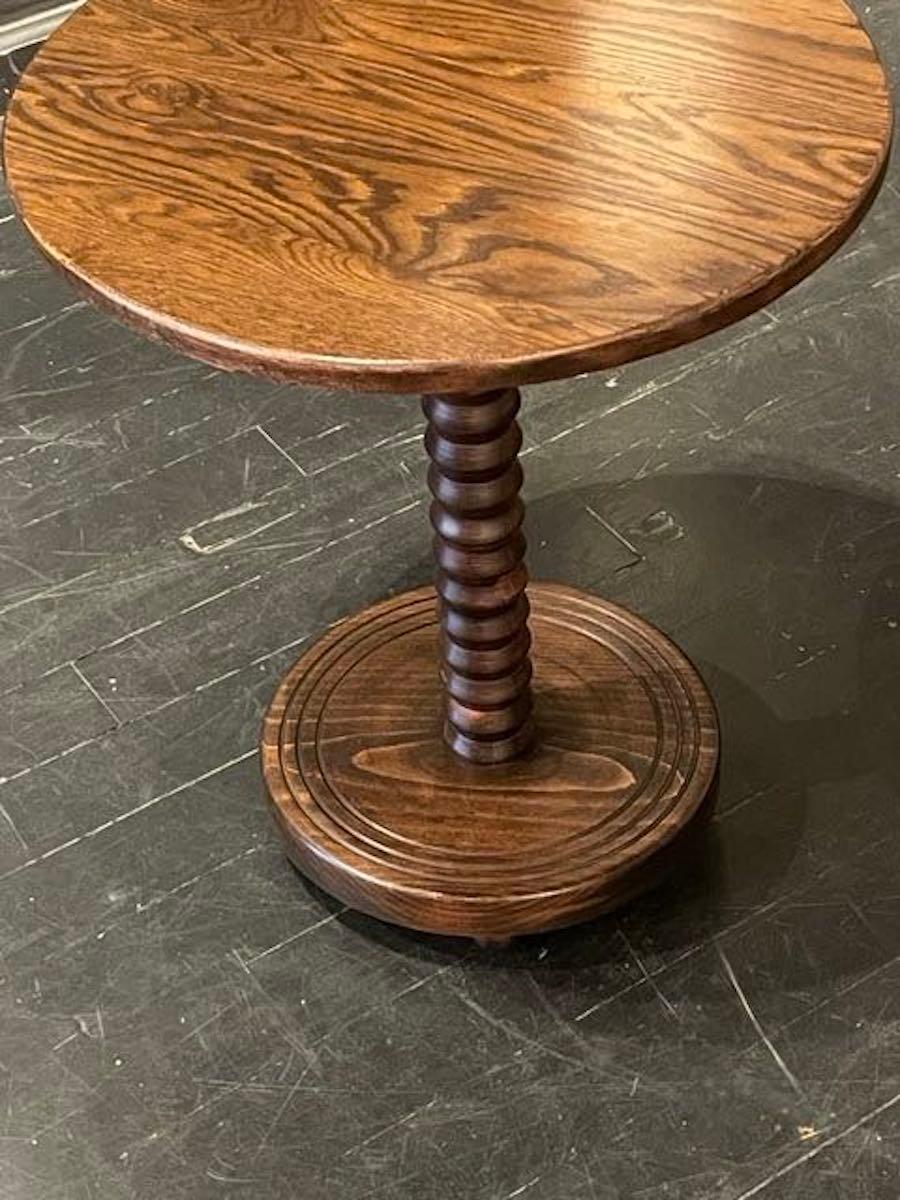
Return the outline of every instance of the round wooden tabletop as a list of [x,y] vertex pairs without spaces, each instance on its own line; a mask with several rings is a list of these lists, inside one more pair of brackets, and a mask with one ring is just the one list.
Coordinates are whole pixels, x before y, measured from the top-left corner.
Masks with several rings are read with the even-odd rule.
[[885,76],[872,44],[844,0],[216,0],[91,0],[41,50],[20,84],[8,117],[5,144],[8,177],[18,206],[37,243],[84,289],[142,328],[214,363],[285,377],[375,389],[453,391],[523,383],[609,366],[689,340],[744,315],[786,289],[821,262],[854,227],[878,186],[890,142],[891,110]]

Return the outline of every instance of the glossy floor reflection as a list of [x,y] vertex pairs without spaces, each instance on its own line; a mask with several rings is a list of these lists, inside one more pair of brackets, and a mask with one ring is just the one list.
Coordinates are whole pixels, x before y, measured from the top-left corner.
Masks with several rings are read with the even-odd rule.
[[[195,1200],[226,1195],[256,1200],[447,1200],[895,1200],[900,1193],[900,394],[900,167],[896,166],[863,228],[828,266],[770,309],[708,341],[617,372],[528,390],[524,410],[532,574],[594,588],[657,621],[697,660],[718,702],[725,736],[719,813],[694,867],[614,918],[498,952],[404,932],[349,913],[308,886],[285,864],[263,803],[254,749],[260,717],[276,680],[307,640],[346,612],[430,577],[419,407],[409,397],[356,398],[224,375],[137,338],[78,300],[33,251],[6,198],[0,199],[0,656],[0,1197],[12,1200]],[[900,66],[900,15],[893,0],[875,0],[865,18],[891,65]]]

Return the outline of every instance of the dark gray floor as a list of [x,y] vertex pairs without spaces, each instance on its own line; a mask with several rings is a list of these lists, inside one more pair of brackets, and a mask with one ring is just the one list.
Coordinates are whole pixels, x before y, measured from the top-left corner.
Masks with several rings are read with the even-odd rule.
[[[864,228],[828,266],[770,310],[704,343],[612,374],[529,390],[525,412],[533,571],[598,589],[660,622],[698,659],[719,703],[726,741],[721,806],[704,863],[614,919],[496,953],[407,933],[346,913],[307,886],[284,862],[262,801],[254,748],[261,709],[301,643],[345,612],[429,576],[418,406],[411,399],[359,399],[226,376],[140,340],[75,298],[33,252],[6,199],[0,202],[0,634],[4,697],[0,736],[0,1196],[13,1200],[207,1199],[594,1200],[895,1200],[900,1194],[900,365],[900,168],[896,167]],[[895,0],[877,0],[865,12],[889,61],[900,65],[900,17]]]

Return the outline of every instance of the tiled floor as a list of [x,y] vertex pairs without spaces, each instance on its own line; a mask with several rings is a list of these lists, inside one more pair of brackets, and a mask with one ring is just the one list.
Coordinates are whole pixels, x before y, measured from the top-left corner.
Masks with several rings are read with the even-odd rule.
[[[705,861],[617,918],[497,953],[404,932],[343,912],[286,866],[263,804],[254,748],[261,708],[303,641],[358,605],[429,578],[419,411],[413,400],[296,390],[216,372],[137,338],[78,300],[35,254],[5,199],[0,199],[0,653],[0,1197],[16,1200],[195,1200],[224,1196],[250,1200],[447,1200],[898,1200],[900,1177],[900,168],[896,165],[863,230],[812,279],[767,311],[707,341],[615,373],[528,390],[525,417],[532,572],[599,589],[663,624],[699,662],[719,703],[726,740],[721,805]],[[895,0],[877,0],[864,11],[889,63],[900,66],[900,13]]]

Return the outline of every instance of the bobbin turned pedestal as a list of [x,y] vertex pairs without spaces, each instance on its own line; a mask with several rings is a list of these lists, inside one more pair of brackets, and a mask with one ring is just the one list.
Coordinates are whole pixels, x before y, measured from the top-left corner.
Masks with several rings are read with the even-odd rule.
[[522,502],[519,496],[523,473],[517,458],[522,439],[516,417],[520,404],[518,390],[509,389],[479,396],[425,399],[423,407],[429,422],[425,442],[430,457],[429,486],[434,499],[431,509],[440,615],[442,674],[446,690],[445,740],[463,758],[475,763],[496,764],[515,758],[528,749],[533,737],[530,645]]
[[[5,125],[5,162],[12,195],[39,247],[86,294],[136,327],[215,365],[303,383],[425,394],[437,585],[390,598],[334,626],[286,675],[266,716],[262,750],[264,778],[291,858],[305,873],[358,909],[419,929],[472,936],[486,943],[574,922],[623,902],[665,871],[710,807],[718,753],[716,720],[706,689],[679,649],[639,617],[558,583],[526,583],[516,387],[622,365],[717,330],[769,302],[823,262],[860,221],[885,172],[893,114],[884,71],[846,0],[553,0],[419,0],[268,0],[263,28],[245,4],[182,0],[90,0],[39,51],[16,90]],[[297,403],[328,404],[319,393]]]

